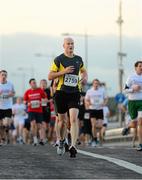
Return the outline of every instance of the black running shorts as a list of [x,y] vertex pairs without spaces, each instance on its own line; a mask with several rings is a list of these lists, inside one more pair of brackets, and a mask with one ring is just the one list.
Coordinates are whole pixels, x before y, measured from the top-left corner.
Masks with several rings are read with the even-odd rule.
[[63,114],[67,112],[69,109],[73,108],[77,108],[77,109],[79,108],[80,94],[79,92],[71,93],[67,93],[63,91],[56,91],[55,95],[55,99],[57,110],[57,111],[59,114]]
[[90,117],[93,118],[98,119],[102,119],[103,121],[104,118],[103,113],[103,109],[98,109],[100,110],[93,109],[95,110],[90,110]]
[[29,121],[31,122],[31,121],[35,120],[36,122],[37,123],[41,124],[43,120],[43,113],[33,112],[28,112]]
[[12,109],[5,109],[7,110],[0,109],[0,120],[1,120],[7,117],[7,118],[11,118],[12,116]]

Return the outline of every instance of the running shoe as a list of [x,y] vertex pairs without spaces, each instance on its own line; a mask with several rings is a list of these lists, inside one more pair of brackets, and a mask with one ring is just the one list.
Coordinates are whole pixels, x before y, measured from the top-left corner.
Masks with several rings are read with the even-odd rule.
[[81,145],[81,143],[79,139],[77,141],[77,145]]
[[138,148],[137,146],[137,151],[142,151],[142,144],[139,144]]
[[124,136],[129,134],[129,130],[131,129],[127,128],[124,128],[122,131],[122,135]]
[[73,146],[72,145],[69,149],[70,156],[71,158],[75,158],[77,153],[77,151],[75,147]]
[[96,147],[97,144],[95,140],[94,139],[91,143],[92,148],[93,147]]
[[34,137],[33,138],[33,146],[37,146],[38,144],[38,140],[36,136]]
[[55,147],[59,146],[59,140],[57,140],[53,146]]
[[35,146],[38,146],[38,143],[34,143],[31,145]]
[[22,138],[20,141],[19,139],[19,144],[22,144],[20,145],[24,144],[24,142]]
[[57,154],[59,155],[63,155],[65,152],[65,140],[60,140],[59,145],[58,147],[57,145]]
[[65,148],[65,152],[68,152],[69,150],[69,145],[65,142],[64,146]]
[[39,143],[39,145],[44,146],[46,144],[41,140]]

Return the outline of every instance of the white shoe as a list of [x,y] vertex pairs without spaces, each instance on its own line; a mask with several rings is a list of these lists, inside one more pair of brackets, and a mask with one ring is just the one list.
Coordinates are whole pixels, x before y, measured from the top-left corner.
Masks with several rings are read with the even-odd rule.
[[19,144],[22,144],[20,145],[24,144],[24,142],[22,138],[19,142]]
[[57,147],[57,154],[59,155],[63,155],[65,152],[65,146],[64,148],[65,141],[64,140],[60,140],[59,145]]
[[96,142],[94,141],[92,141],[91,145],[92,147],[96,147]]
[[34,137],[33,138],[33,142],[34,140],[33,145],[36,146],[38,145],[38,140],[36,136]]

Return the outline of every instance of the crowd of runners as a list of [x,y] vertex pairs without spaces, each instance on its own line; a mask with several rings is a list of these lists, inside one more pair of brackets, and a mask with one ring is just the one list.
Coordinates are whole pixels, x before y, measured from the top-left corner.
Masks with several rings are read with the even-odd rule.
[[[6,70],[1,70],[0,73],[0,145],[11,143],[12,144],[31,144],[35,146],[40,145],[44,146],[45,144],[49,143],[53,145],[57,148],[57,154],[62,155],[67,151],[70,155],[70,157],[76,157],[77,151],[76,146],[80,144],[95,147],[99,144],[102,145],[104,141],[105,132],[108,124],[108,120],[110,113],[108,105],[108,96],[105,88],[101,83],[99,79],[94,78],[92,85],[86,92],[82,92],[82,88],[87,82],[88,76],[81,57],[74,54],[74,43],[73,39],[68,37],[64,39],[63,47],[65,52],[55,58],[48,74],[48,80],[52,80],[49,87],[46,79],[42,79],[38,85],[35,78],[31,78],[29,81],[29,89],[24,92],[22,97],[17,97],[15,102],[13,105],[13,98],[16,94],[13,84],[6,79],[8,74]],[[128,96],[128,101],[122,104],[120,108],[125,111],[128,122],[122,133],[124,135],[128,134],[130,128],[135,128],[134,138],[138,135],[139,146],[138,146],[137,150],[142,151],[142,75],[142,61],[137,61],[135,64],[135,73],[128,78],[125,88],[125,92]]]

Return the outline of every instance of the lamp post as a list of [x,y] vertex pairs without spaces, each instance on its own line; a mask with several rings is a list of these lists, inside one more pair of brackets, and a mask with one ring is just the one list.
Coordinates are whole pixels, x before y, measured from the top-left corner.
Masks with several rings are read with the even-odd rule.
[[62,33],[63,36],[77,36],[84,37],[84,43],[85,57],[85,66],[87,71],[88,69],[88,36],[91,36],[89,35],[88,34],[86,30],[84,34],[72,33]]
[[[123,63],[123,56],[124,58],[127,54],[122,51],[122,25],[124,22],[122,18],[122,1],[120,0],[119,3],[119,15],[117,21],[116,21],[118,25],[119,29],[119,50],[117,54],[118,60],[118,75],[119,91],[122,95],[123,89],[123,76],[124,72]],[[122,112],[118,106],[118,120],[120,124],[120,127],[122,127]],[[119,107],[119,104],[118,105]]]
[[118,71],[119,87],[119,92],[123,93],[122,92],[123,88],[123,76],[124,72],[123,65],[123,57],[127,56],[127,54],[125,53],[123,53],[122,48],[122,25],[124,22],[122,18],[122,1],[120,0],[119,5],[119,16],[116,22],[117,22],[119,29],[119,52],[117,53],[118,59]]

